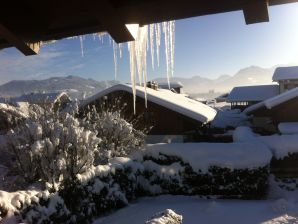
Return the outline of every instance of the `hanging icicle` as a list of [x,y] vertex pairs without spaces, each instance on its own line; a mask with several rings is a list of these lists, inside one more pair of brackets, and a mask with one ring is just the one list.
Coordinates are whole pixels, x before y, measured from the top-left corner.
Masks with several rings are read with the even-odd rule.
[[169,58],[170,54],[170,48],[169,44],[170,46],[169,39],[169,22],[163,22],[162,25],[164,36],[165,49],[166,63],[166,67],[167,79],[169,90],[170,88],[170,56]]
[[175,45],[175,21],[171,21],[169,22],[170,24],[170,50],[171,54],[170,52],[171,62],[171,75],[173,78],[174,74],[174,57],[175,49],[174,51]]
[[151,55],[152,69],[154,70],[154,47],[155,47],[154,44],[154,34],[155,24],[150,24],[150,29],[149,33],[150,33],[149,37],[150,41],[150,47]]
[[161,30],[160,23],[156,24],[155,25],[155,29],[156,43],[156,47],[157,61],[157,65],[159,68],[160,60],[160,45],[161,41],[160,43],[161,37]]
[[119,57],[122,58],[122,54],[123,48],[122,50],[123,46],[122,43],[120,43],[118,44],[119,52]]
[[[147,86],[146,88],[147,80],[147,52],[150,44],[152,67],[154,70],[154,65],[155,47],[156,49],[157,63],[159,67],[160,58],[159,60],[160,53],[159,48],[160,50],[161,28],[161,24],[152,24],[139,27],[135,41],[129,42],[128,45],[130,57],[130,61],[131,81],[134,95],[133,99],[134,103],[134,112],[136,111],[136,107],[135,103],[136,97],[136,77],[138,77],[138,81],[140,86],[144,85],[145,93],[145,105],[147,108]],[[162,27],[164,36],[165,50],[166,62],[167,78],[169,89],[170,87],[170,79],[173,75],[174,67],[174,43],[175,25],[174,21],[162,23]],[[155,35],[155,42],[154,39],[154,33]]]
[[[140,86],[144,86],[145,92],[145,105],[147,108],[147,53],[150,47],[152,69],[155,69],[155,54],[156,56],[156,60],[158,68],[160,64],[160,54],[161,38],[162,32],[164,35],[165,52],[166,62],[166,66],[167,78],[169,89],[170,87],[170,78],[173,77],[174,71],[174,59],[175,37],[175,21],[165,22],[156,24],[146,25],[139,27],[138,24],[131,24],[135,29],[136,33],[135,41],[129,42],[128,47],[130,63],[130,70],[131,82],[133,91],[134,111],[135,114],[136,110],[136,89],[137,77]],[[118,57],[122,58],[123,54],[123,49],[122,44],[118,44],[114,42],[110,35],[109,40],[110,45],[113,45],[114,68],[115,70],[115,79],[117,78],[118,68]],[[80,42],[81,50],[81,54],[84,58],[84,36],[74,36],[66,39],[72,39],[79,38]],[[104,40],[104,36],[108,33],[103,32],[92,35],[94,40],[98,37],[100,42],[103,44]]]
[[84,57],[84,49],[83,40],[84,42],[83,36],[79,36],[81,51],[81,56]]
[[136,112],[136,79],[135,81],[136,75],[136,51],[135,49],[136,41],[132,41],[134,42],[129,42],[128,45],[129,52],[130,58],[130,66],[131,80],[133,95],[133,103],[134,115]]
[[116,42],[114,40],[113,43],[113,50],[114,64],[115,80],[117,79],[118,63],[118,46]]
[[103,43],[104,39],[104,35],[105,36],[108,34],[104,32],[99,32],[101,33],[97,33],[97,35],[99,39],[99,40],[101,43],[102,45]]

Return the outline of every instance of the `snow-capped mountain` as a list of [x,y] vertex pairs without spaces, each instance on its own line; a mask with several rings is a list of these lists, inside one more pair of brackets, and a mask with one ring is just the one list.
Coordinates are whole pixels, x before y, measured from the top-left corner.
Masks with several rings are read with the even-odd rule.
[[[229,92],[232,88],[236,86],[247,85],[253,85],[268,84],[272,83],[272,76],[276,66],[269,68],[263,68],[255,66],[251,66],[240,70],[233,76],[229,75],[223,75],[215,79],[211,79],[199,76],[196,76],[189,78],[174,77],[173,80],[181,82],[184,86],[184,91],[190,94],[205,93],[210,91],[221,92]],[[166,82],[166,78],[159,78],[154,81],[161,82]]]
[[92,79],[86,79],[76,76],[69,76],[65,77],[53,77],[48,79],[42,80],[19,80],[11,81],[7,83],[0,86],[0,97],[14,97],[35,92],[51,92],[64,91],[68,93],[71,98],[76,98],[81,99],[89,96],[111,86],[120,83],[117,81],[96,81]]

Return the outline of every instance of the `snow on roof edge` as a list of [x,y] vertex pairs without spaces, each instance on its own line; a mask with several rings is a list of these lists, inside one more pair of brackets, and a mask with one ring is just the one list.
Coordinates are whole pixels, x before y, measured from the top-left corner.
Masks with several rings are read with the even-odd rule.
[[288,67],[277,67],[274,72],[272,79],[273,81],[288,80],[294,79],[298,79],[298,66],[290,66]]
[[[193,119],[199,121],[203,123],[207,123],[213,120],[217,112],[217,111],[210,107],[206,105],[186,97],[179,94],[174,93],[168,90],[154,90],[147,87],[147,100],[169,109],[177,112]],[[81,102],[80,107],[84,107],[97,99],[115,91],[123,91],[127,92],[132,93],[132,89],[131,85],[125,84],[117,84],[98,93]],[[136,86],[136,95],[144,99],[145,97],[145,92],[144,87]],[[179,104],[178,100],[185,101],[184,104]],[[170,94],[174,95],[169,95],[170,97],[166,97],[165,93]],[[175,96],[175,100],[171,100],[172,96]],[[196,112],[194,108],[198,110]]]
[[281,94],[266,100],[264,103],[267,108],[270,109],[280,104],[288,101],[298,96],[298,87],[295,88],[290,90],[289,90]]
[[271,85],[263,85],[243,86],[238,86],[234,87],[228,96],[227,99],[228,102],[232,102],[249,101],[261,101],[277,95],[279,91],[278,85],[274,84],[269,84]]
[[268,109],[272,109],[272,108],[290,100],[296,97],[298,97],[298,87],[294,88],[276,96],[263,101],[253,105],[247,108],[243,111],[244,113],[248,114],[264,106]]

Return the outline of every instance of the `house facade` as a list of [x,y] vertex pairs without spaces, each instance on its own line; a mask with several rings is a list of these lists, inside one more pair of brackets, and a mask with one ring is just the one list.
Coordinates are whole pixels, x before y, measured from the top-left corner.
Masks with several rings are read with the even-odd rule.
[[[151,142],[158,141],[155,139],[161,139],[165,136],[171,136],[172,138],[181,139],[178,141],[183,141],[184,137],[196,134],[201,131],[204,127],[206,125],[214,119],[216,112],[213,108],[179,94],[173,92],[169,90],[146,88],[147,96],[147,108],[145,105],[145,87],[136,86],[136,101],[135,105],[136,111],[135,117],[141,117],[146,124],[152,125],[152,128],[148,134]],[[85,110],[89,106],[94,105],[99,108],[103,98],[104,97],[111,100],[120,97],[122,103],[126,104],[124,115],[126,117],[131,117],[134,113],[133,96],[132,87],[128,85],[119,84],[100,92],[89,98],[83,101],[80,105],[81,110]]]
[[262,128],[269,131],[277,132],[278,128],[278,124],[285,122],[298,122],[298,86],[296,88],[289,90],[269,99],[247,108],[243,112],[248,115],[252,115],[252,123],[254,127]]
[[273,75],[273,78],[272,78],[274,82],[278,82],[279,86],[279,92],[282,93],[284,92],[292,89],[298,87],[298,66],[293,66],[289,67],[277,67]]
[[25,94],[21,96],[12,98],[8,101],[11,103],[23,102],[27,102],[31,104],[35,104],[43,106],[52,104],[53,105],[55,110],[62,109],[66,107],[69,102],[70,104],[71,100],[67,93],[63,92],[54,92],[52,93],[35,93]]
[[227,102],[231,102],[231,109],[239,109],[242,111],[246,109],[248,107],[255,104],[272,97],[278,95],[279,91],[279,89],[278,85],[259,85],[255,86],[244,86],[234,87],[230,93],[227,98]]

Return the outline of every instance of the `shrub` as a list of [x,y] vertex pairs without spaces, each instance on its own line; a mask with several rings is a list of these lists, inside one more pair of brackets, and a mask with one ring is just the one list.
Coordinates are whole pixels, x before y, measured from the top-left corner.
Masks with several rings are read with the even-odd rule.
[[110,98],[104,98],[97,102],[96,105],[91,106],[86,109],[82,116],[85,117],[86,124],[88,124],[88,129],[92,130],[98,133],[98,135],[102,140],[99,145],[100,151],[97,157],[96,164],[106,164],[111,158],[127,156],[134,151],[142,149],[144,147],[146,134],[151,128],[150,126],[145,124],[141,122],[141,116],[133,117],[127,117],[125,113],[126,104],[121,102],[121,97]]
[[54,112],[51,107],[47,108],[42,108],[34,106],[31,111],[31,116],[22,124],[9,134],[8,141],[8,145],[16,160],[15,167],[19,174],[23,176],[25,180],[29,183],[40,181],[47,184],[50,188],[57,188],[62,181],[75,181],[77,174],[84,172],[93,165],[94,159],[94,154],[97,150],[100,140],[95,133],[83,127],[79,120],[69,113],[64,113]]

